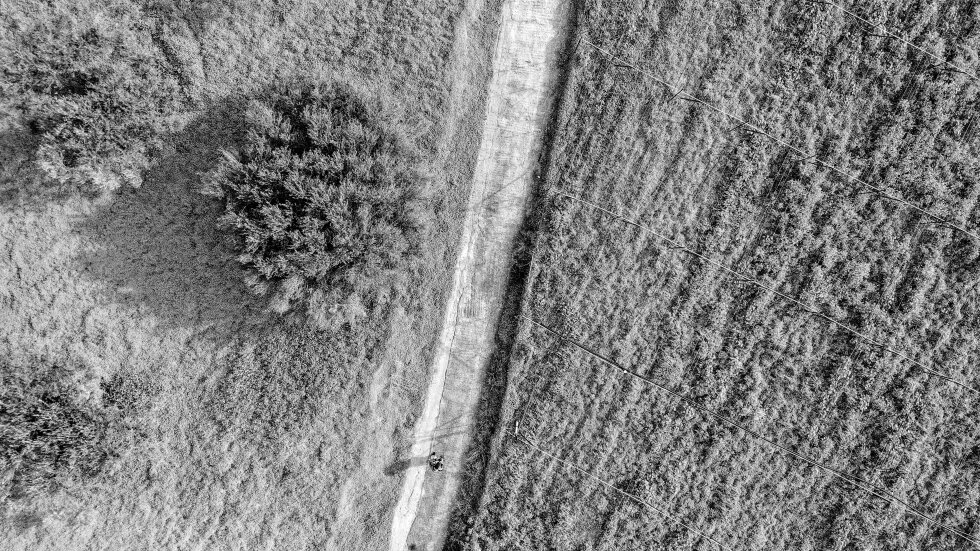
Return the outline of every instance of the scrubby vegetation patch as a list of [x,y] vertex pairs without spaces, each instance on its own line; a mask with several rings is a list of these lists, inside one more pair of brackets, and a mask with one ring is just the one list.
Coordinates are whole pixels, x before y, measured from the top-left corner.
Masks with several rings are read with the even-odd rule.
[[77,186],[91,193],[112,190],[124,184],[139,186],[142,182],[142,173],[153,156],[162,149],[164,136],[172,130],[174,113],[178,110],[182,97],[173,70],[161,61],[152,39],[154,21],[141,17],[138,7],[110,2],[95,12],[63,8],[38,8],[42,12],[30,21],[4,21],[15,29],[16,43],[3,43],[11,54],[11,62],[4,70],[5,92],[22,113],[28,127],[38,138],[37,163],[52,182]]
[[53,490],[74,480],[92,477],[100,472],[110,454],[106,437],[109,421],[100,408],[93,407],[79,397],[78,387],[64,368],[45,364],[37,366],[30,375],[24,369],[17,369],[5,362],[0,362],[0,445],[0,501],[31,496]]
[[422,159],[380,100],[346,85],[327,83],[284,86],[250,103],[247,113],[248,131],[246,142],[239,152],[224,152],[221,163],[205,182],[204,193],[225,199],[226,211],[220,222],[240,238],[240,263],[249,270],[248,283],[258,294],[271,296],[271,308],[279,313],[306,312],[317,325],[326,326],[339,319],[347,319],[391,294],[418,257],[429,212],[428,177]]

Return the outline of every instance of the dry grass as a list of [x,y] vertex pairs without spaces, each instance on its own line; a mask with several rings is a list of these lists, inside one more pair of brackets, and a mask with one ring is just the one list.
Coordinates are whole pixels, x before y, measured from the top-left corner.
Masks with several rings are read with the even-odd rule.
[[[400,484],[396,465],[421,403],[412,389],[424,387],[428,354],[439,323],[477,140],[489,47],[495,25],[494,4],[433,0],[422,4],[378,2],[226,2],[151,1],[144,16],[158,18],[158,50],[179,67],[181,82],[196,104],[171,140],[172,150],[153,165],[143,186],[96,201],[41,192],[29,187],[28,147],[13,124],[3,130],[3,201],[0,212],[0,353],[19,363],[38,356],[81,366],[76,376],[87,400],[101,402],[101,381],[134,373],[159,391],[132,423],[139,437],[101,477],[52,495],[6,504],[0,538],[9,549],[135,549],[382,548],[387,538],[389,512]],[[213,166],[217,147],[234,145],[241,135],[241,96],[283,78],[336,76],[362,81],[402,108],[422,147],[440,168],[444,192],[425,273],[416,274],[415,295],[358,325],[328,334],[274,319],[246,289],[226,237],[214,230],[220,207],[197,195],[198,175]],[[34,2],[2,0],[4,32],[13,32],[11,21],[31,16]],[[78,9],[98,9],[95,2],[79,4]]]
[[[508,394],[477,529],[487,549],[720,549],[709,537],[732,549],[969,549],[979,539],[978,394],[929,373],[930,369],[979,388],[977,325],[980,242],[902,203],[910,202],[974,232],[980,222],[976,114],[980,83],[828,6],[796,2],[770,4],[653,2],[641,7],[584,1],[577,32],[627,63],[617,64],[585,41],[579,42],[546,176],[553,197],[540,207],[546,226],[538,240],[523,312],[673,392],[632,377],[524,319],[511,364]],[[980,38],[975,5],[945,1],[932,8],[886,2],[860,7],[898,34],[959,66],[976,67]],[[788,453],[786,449],[880,488],[937,521],[927,522],[894,499],[882,499]],[[685,250],[558,193],[579,196],[668,237]],[[826,317],[810,315],[793,302],[736,277],[723,266],[776,289]],[[908,361],[826,320],[827,316],[916,360]],[[826,165],[830,164],[903,200],[872,193]],[[670,96],[659,79],[715,107]],[[749,120],[775,139],[737,124],[720,110]],[[510,435],[516,421],[539,450]],[[757,433],[761,438],[691,405],[704,407]]]

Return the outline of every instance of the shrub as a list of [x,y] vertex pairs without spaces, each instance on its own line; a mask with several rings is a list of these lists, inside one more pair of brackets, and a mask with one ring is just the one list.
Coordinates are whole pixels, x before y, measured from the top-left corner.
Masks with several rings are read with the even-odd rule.
[[89,407],[79,399],[77,387],[63,368],[43,364],[32,367],[30,376],[0,361],[0,482],[0,498],[5,494],[14,499],[46,492],[70,480],[94,476],[99,473],[108,456],[106,443],[107,419],[98,408]]
[[112,190],[123,184],[138,186],[142,181],[141,173],[153,155],[161,149],[163,136],[171,130],[172,115],[177,109],[180,91],[172,72],[153,45],[149,21],[131,3],[109,3],[97,10],[79,11],[39,7],[37,16],[32,22],[15,24],[11,63],[5,70],[8,92],[25,116],[28,126],[38,137],[37,162],[42,171],[55,182],[80,186],[88,191]]
[[226,211],[220,222],[240,237],[240,263],[249,270],[248,283],[257,293],[271,295],[271,308],[280,313],[304,311],[321,327],[363,312],[363,307],[389,294],[393,286],[417,258],[430,208],[427,174],[420,157],[403,134],[395,117],[385,110],[378,99],[344,85],[333,83],[283,86],[250,103],[247,113],[248,132],[245,146],[236,155],[225,151],[221,163],[206,180],[204,193],[224,198]]
[[160,382],[147,371],[121,371],[113,374],[109,377],[101,380],[100,385],[102,393],[102,406],[108,410],[114,410],[125,416],[138,414],[150,409],[155,399],[162,389]]

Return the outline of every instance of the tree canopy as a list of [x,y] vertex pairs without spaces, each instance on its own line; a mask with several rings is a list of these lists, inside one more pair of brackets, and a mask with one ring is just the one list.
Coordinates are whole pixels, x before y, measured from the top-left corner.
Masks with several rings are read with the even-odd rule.
[[429,178],[422,159],[379,98],[339,83],[293,84],[284,85],[250,102],[246,115],[248,130],[244,145],[239,152],[224,151],[219,166],[208,176],[203,192],[223,198],[226,208],[220,222],[240,238],[239,262],[250,271],[247,282],[258,294],[270,296],[270,307],[278,313],[306,311],[317,324],[325,327],[338,313],[355,314],[370,302],[389,293],[395,280],[417,259],[430,206],[427,192]]

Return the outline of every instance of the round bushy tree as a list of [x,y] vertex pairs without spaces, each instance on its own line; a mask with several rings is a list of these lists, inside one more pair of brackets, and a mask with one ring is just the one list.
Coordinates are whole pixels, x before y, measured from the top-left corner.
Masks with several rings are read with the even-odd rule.
[[224,151],[220,164],[205,182],[204,193],[223,198],[227,209],[220,222],[240,237],[239,261],[250,273],[246,281],[259,294],[271,296],[271,308],[280,313],[304,311],[321,326],[356,313],[378,299],[388,295],[399,278],[418,257],[430,205],[427,193],[429,178],[421,157],[401,130],[397,119],[384,109],[378,98],[339,83],[285,85],[250,103],[247,113],[248,134],[243,148],[235,153]]

